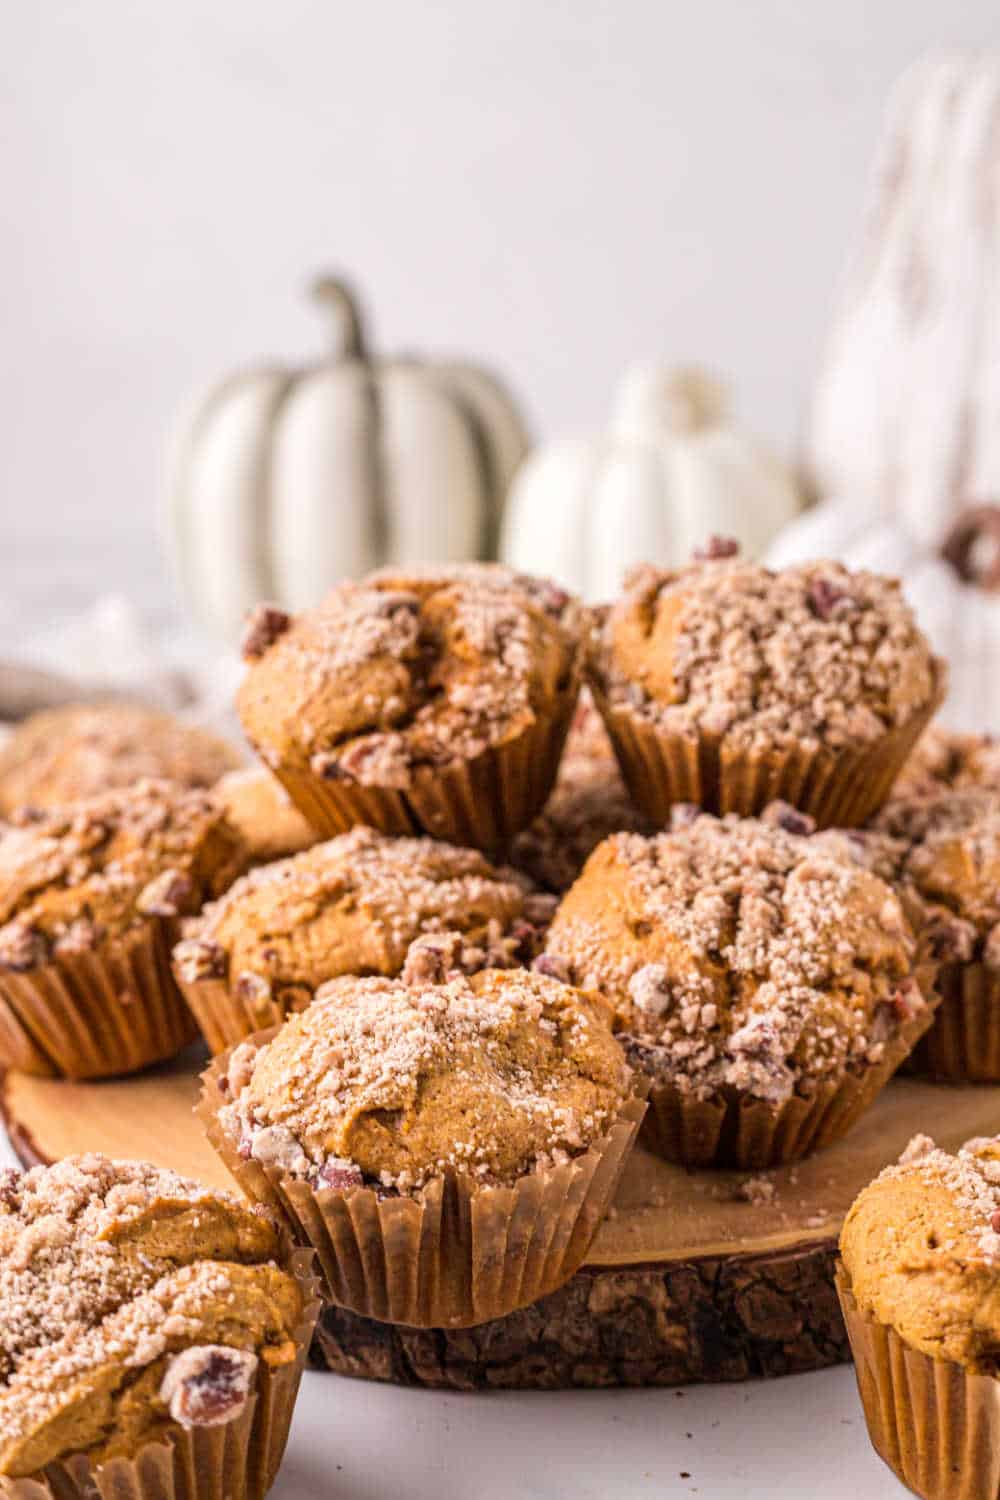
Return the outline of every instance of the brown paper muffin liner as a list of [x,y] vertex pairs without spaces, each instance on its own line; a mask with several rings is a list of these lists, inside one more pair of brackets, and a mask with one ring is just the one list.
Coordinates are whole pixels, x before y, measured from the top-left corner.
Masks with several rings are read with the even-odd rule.
[[162,919],[150,918],[121,937],[105,941],[90,950],[58,955],[48,963],[22,973],[0,970],[0,1065],[37,1075],[89,1078],[125,1075],[175,1056],[197,1037],[197,1027],[174,980],[170,967],[171,926]]
[[29,1478],[0,1478],[0,1500],[245,1500],[263,1500],[275,1479],[285,1451],[297,1395],[310,1344],[321,1306],[311,1250],[298,1249],[290,1252],[288,1268],[302,1286],[307,1300],[302,1321],[294,1332],[295,1360],[276,1368],[260,1363],[257,1392],[238,1418],[221,1426],[171,1430],[164,1440],[146,1443],[130,1458],[118,1457],[94,1469],[86,1455],[74,1455]]
[[941,1000],[931,1028],[917,1044],[905,1070],[944,1081],[990,1083],[1000,1082],[1000,973],[979,962],[943,964],[938,972],[937,987]]
[[842,1265],[835,1278],[855,1364],[856,1378],[870,1438],[878,1454],[908,1488],[926,1500],[996,1500],[1000,1495],[1000,1379],[970,1373],[953,1361],[936,1360],[908,1345],[893,1329],[859,1308]]
[[360,1315],[413,1327],[466,1327],[498,1318],[534,1302],[563,1285],[578,1270],[613,1198],[646,1108],[638,1096],[626,1102],[611,1129],[584,1154],[563,1166],[528,1173],[511,1188],[483,1187],[455,1173],[437,1180],[416,1197],[380,1198],[372,1189],[314,1191],[309,1185],[253,1160],[243,1160],[219,1124],[218,1113],[226,1101],[218,1086],[228,1061],[221,1057],[206,1071],[199,1112],[210,1143],[249,1198],[282,1213],[296,1238],[317,1251],[327,1299]]
[[300,811],[320,834],[330,838],[362,823],[391,835],[426,835],[496,855],[504,851],[514,836],[530,824],[545,803],[552,788],[577,701],[580,680],[577,674],[548,717],[537,720],[520,734],[473,757],[438,767],[418,768],[407,790],[362,785],[352,780],[325,780],[311,773],[279,766],[273,770]]
[[263,1030],[280,1026],[293,1011],[275,999],[253,1001],[240,997],[225,979],[209,978],[196,981],[185,981],[177,974],[177,982],[213,1055],[218,1055]]
[[611,704],[598,681],[590,681],[594,697],[610,736],[630,795],[645,815],[660,827],[668,823],[671,805],[688,801],[720,816],[729,813],[750,816],[760,813],[770,801],[783,800],[814,819],[818,827],[860,827],[883,805],[900,770],[943,699],[947,674],[939,667],[934,695],[924,709],[871,745],[839,750],[801,745],[753,752],[725,743],[722,736],[703,731],[697,735],[672,734],[631,710]]
[[795,1094],[780,1106],[739,1095],[736,1091],[708,1100],[693,1099],[672,1085],[653,1082],[649,1095],[649,1109],[642,1127],[642,1143],[666,1159],[694,1168],[713,1167],[755,1170],[787,1164],[814,1153],[845,1135],[872,1103],[932,1023],[933,1009],[927,1008],[901,1025],[895,1037],[887,1043],[881,1060],[855,1071],[847,1071],[820,1084],[807,1098]]

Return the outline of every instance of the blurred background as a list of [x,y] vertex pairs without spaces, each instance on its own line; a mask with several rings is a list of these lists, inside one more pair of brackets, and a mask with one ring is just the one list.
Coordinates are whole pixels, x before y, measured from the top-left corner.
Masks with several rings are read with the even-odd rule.
[[600,427],[621,369],[640,357],[705,361],[734,379],[741,420],[782,449],[795,441],[847,248],[857,230],[885,99],[900,69],[927,47],[987,44],[996,30],[996,8],[985,0],[844,0],[834,8],[785,0],[687,5],[595,1],[346,5],[323,0],[245,0],[235,3],[50,0],[6,8],[2,25],[0,298],[3,324],[0,561],[3,595],[22,617],[84,605],[98,589],[123,591],[165,617],[177,604],[158,534],[164,448],[182,403],[242,362],[318,354],[327,328],[301,294],[314,270],[346,270],[360,288],[377,347],[465,353],[493,366],[514,387],[535,436]]

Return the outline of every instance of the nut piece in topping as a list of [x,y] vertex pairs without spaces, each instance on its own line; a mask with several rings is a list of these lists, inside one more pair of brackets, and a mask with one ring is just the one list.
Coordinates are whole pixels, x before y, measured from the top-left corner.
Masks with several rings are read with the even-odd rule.
[[187,1348],[172,1359],[162,1382],[160,1398],[168,1408],[172,1419],[185,1428],[217,1426],[230,1422],[243,1413],[254,1384],[259,1362],[257,1356],[252,1352],[215,1345]]
[[136,909],[146,915],[166,917],[175,917],[191,910],[196,901],[197,894],[192,878],[181,871],[169,869],[161,872],[141,890],[136,899]]
[[704,545],[695,549],[692,557],[697,561],[711,561],[732,558],[738,555],[740,551],[740,544],[736,539],[712,534]]
[[289,628],[292,622],[289,614],[275,605],[263,603],[256,606],[248,616],[241,644],[241,652],[244,660],[253,661],[260,659],[267,651]]
[[27,923],[15,919],[0,928],[0,966],[15,972],[24,972],[47,963],[49,955],[49,943],[44,933]]

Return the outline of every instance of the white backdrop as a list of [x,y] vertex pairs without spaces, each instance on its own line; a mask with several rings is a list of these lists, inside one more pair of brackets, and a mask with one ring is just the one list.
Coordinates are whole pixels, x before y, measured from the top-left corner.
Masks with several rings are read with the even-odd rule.
[[156,533],[164,438],[179,402],[236,361],[318,348],[323,331],[298,295],[305,275],[320,267],[348,270],[362,283],[380,342],[474,353],[495,362],[519,391],[542,433],[600,422],[615,374],[633,356],[654,354],[711,361],[735,374],[746,419],[780,443],[793,438],[847,240],[855,227],[883,99],[896,73],[926,46],[990,43],[991,0],[843,0],[834,8],[809,0],[701,0],[697,7],[659,0],[386,0],[366,5],[325,0],[42,0],[3,7],[0,17],[0,589],[10,605],[72,608],[102,586],[122,589],[160,610],[172,599]]

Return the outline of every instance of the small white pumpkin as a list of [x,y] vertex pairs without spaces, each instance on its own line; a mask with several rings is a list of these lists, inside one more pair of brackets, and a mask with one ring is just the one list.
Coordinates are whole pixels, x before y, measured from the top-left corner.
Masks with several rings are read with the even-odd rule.
[[736,538],[747,556],[759,555],[775,533],[800,511],[801,501],[790,472],[758,443],[731,426],[726,388],[707,372],[697,369],[668,370],[657,366],[634,368],[620,383],[609,434],[595,439],[563,440],[537,450],[516,475],[505,514],[500,557],[513,567],[546,573],[590,600],[608,599],[618,592],[626,569],[648,560],[669,566],[681,563],[712,533]]
[[936,649],[949,663],[951,687],[940,718],[950,727],[970,732],[1000,732],[1000,505],[969,505],[937,548],[929,548],[895,519],[873,518],[870,505],[827,501],[786,529],[769,550],[766,561],[776,567],[827,557],[843,560],[848,566],[899,577],[920,624]]
[[238,633],[246,609],[265,598],[295,609],[314,604],[335,582],[387,562],[461,561],[494,555],[502,503],[512,476],[530,445],[527,430],[511,398],[495,378],[480,368],[452,361],[420,361],[412,357],[377,360],[367,354],[356,300],[342,280],[321,278],[313,293],[331,314],[336,337],[329,357],[301,367],[260,366],[226,379],[206,396],[180,438],[172,468],[171,529],[182,585],[200,621],[231,639]]

